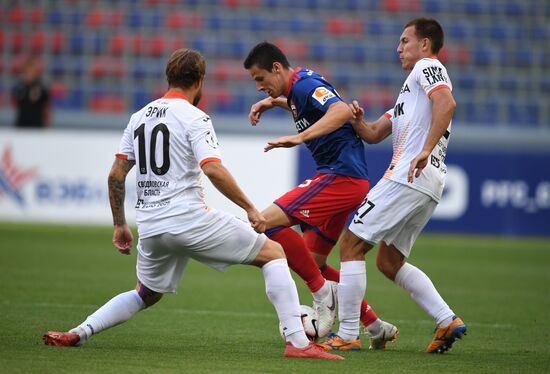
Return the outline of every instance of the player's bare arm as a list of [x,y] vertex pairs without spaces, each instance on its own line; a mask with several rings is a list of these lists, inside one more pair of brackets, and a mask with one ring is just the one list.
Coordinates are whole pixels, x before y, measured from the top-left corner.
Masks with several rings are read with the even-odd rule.
[[430,129],[423,148],[422,150],[411,162],[408,174],[408,182],[413,183],[413,176],[417,178],[419,177],[422,171],[427,165],[429,156],[437,143],[445,133],[450,123],[453,114],[456,107],[456,103],[450,89],[446,88],[435,90],[430,97],[432,104],[432,121]]
[[263,99],[252,105],[249,114],[249,119],[250,123],[254,126],[258,123],[263,112],[272,108],[276,107],[280,107],[289,111],[290,111],[286,99],[282,98],[274,98],[268,97]]
[[109,173],[108,180],[109,197],[113,220],[114,229],[113,240],[114,245],[122,254],[129,254],[132,246],[133,238],[132,234],[126,223],[124,206],[125,194],[125,185],[126,177],[128,173],[134,165],[136,161],[131,161],[119,158],[116,158]]
[[231,173],[225,168],[221,162],[212,161],[203,164],[202,169],[204,173],[209,179],[217,190],[238,206],[244,209],[247,213],[248,219],[255,231],[260,232],[264,232],[266,228],[266,220],[247,197],[238,185]]
[[264,150],[266,152],[274,148],[289,148],[330,133],[338,129],[353,119],[353,115],[349,107],[343,102],[339,101],[330,105],[326,113],[313,125],[306,130],[296,135],[281,137],[273,141],[268,142]]
[[355,118],[351,122],[355,132],[361,139],[370,144],[377,144],[389,136],[392,132],[392,123],[387,117],[383,115],[373,122],[368,122],[364,120],[364,110],[355,99],[349,106]]

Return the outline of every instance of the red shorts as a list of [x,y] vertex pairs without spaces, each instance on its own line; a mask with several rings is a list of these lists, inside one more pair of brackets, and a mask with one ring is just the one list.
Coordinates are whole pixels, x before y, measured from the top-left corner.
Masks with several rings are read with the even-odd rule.
[[305,181],[273,202],[283,210],[294,224],[301,224],[303,228],[311,229],[324,239],[333,245],[337,242],[349,215],[355,211],[363,201],[369,190],[370,184],[368,180],[339,175],[318,173],[312,178]]

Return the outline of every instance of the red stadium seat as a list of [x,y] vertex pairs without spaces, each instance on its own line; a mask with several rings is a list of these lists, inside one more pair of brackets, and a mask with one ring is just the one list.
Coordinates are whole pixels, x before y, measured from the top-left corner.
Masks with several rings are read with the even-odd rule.
[[119,10],[115,10],[109,15],[108,20],[108,21],[112,27],[117,27],[121,26],[124,20],[124,16],[122,12]]
[[31,51],[34,54],[38,54],[43,52],[46,42],[46,36],[42,31],[38,31],[33,34],[32,35],[30,39]]
[[325,30],[328,34],[339,35],[343,33],[344,33],[345,21],[339,18],[335,17],[327,20],[325,24]]
[[111,55],[119,55],[123,53],[126,45],[129,40],[129,38],[128,38],[122,34],[116,34],[111,37],[109,41],[108,50]]
[[171,28],[178,29],[184,27],[186,24],[186,17],[183,12],[176,12],[168,14],[165,20],[165,25],[167,28]]
[[134,55],[140,55],[144,54],[146,48],[146,44],[144,38],[143,39],[140,35],[136,35],[131,38],[130,47],[131,45],[131,50]]
[[89,70],[90,75],[95,79],[99,79],[104,77],[107,75],[108,71],[108,65],[104,59],[102,58],[98,58],[91,62]]
[[190,29],[197,29],[201,28],[203,24],[203,20],[202,16],[196,13],[186,12],[173,12],[166,16],[165,23],[165,27],[175,29],[185,28]]
[[449,49],[451,49],[447,46],[444,46],[440,51],[438,55],[438,59],[444,64],[448,62],[449,61],[450,53]]
[[159,35],[155,35],[147,40],[147,45],[145,49],[145,53],[149,55],[156,56],[164,56],[166,44],[166,40],[164,36]]
[[51,49],[53,53],[57,54],[61,53],[64,48],[65,44],[65,39],[63,33],[59,31],[55,31],[50,37],[50,41]]
[[470,63],[471,58],[469,49],[465,46],[461,45],[457,48],[455,58],[458,62],[458,63],[462,65],[466,65]]
[[10,72],[12,75],[16,75],[20,74],[21,71],[26,59],[24,56],[19,56],[12,59],[11,60],[10,68]]
[[225,6],[233,8],[239,7],[240,3],[239,0],[223,0],[222,3]]
[[213,66],[210,73],[213,80],[216,81],[222,82],[227,80],[230,75],[230,70],[227,64],[223,62],[221,62]]
[[90,110],[97,112],[123,112],[126,107],[126,103],[124,98],[118,96],[112,95],[97,95],[91,99],[90,104]]
[[119,79],[123,78],[127,73],[126,65],[125,65],[124,61],[117,59],[113,61],[112,60],[111,65],[110,74]]
[[22,50],[25,43],[25,37],[23,33],[19,31],[16,31],[11,34],[10,38],[10,42],[11,50],[14,53],[21,53]]
[[50,91],[52,96],[55,101],[62,99],[67,95],[67,89],[66,85],[62,82],[58,81],[56,81],[50,84]]
[[25,15],[25,13],[22,7],[16,6],[9,11],[8,16],[8,22],[12,24],[20,24],[24,21]]
[[99,9],[94,9],[90,11],[87,13],[85,22],[88,27],[99,27],[106,23],[107,18],[105,13],[103,10]]
[[168,40],[168,43],[169,53],[176,50],[181,48],[185,48],[187,45],[187,40],[181,36],[176,36]]
[[41,23],[42,22],[44,17],[44,13],[43,9],[39,8],[33,8],[29,13],[29,18],[32,24],[36,25]]

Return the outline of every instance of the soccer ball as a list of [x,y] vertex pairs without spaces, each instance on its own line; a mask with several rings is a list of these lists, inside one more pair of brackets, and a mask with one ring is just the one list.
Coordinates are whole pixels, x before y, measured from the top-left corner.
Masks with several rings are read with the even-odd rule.
[[[307,337],[313,341],[317,341],[321,337],[327,335],[329,331],[328,331],[322,335],[319,334],[318,315],[316,311],[312,307],[305,305],[300,305],[302,323]],[[281,324],[279,324],[279,331],[283,339],[285,339],[283,328]]]

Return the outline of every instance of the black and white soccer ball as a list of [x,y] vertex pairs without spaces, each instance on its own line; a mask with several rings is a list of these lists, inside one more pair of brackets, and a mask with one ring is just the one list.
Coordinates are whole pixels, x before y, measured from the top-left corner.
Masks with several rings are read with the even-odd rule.
[[[323,337],[319,335],[319,321],[317,312],[311,307],[306,305],[300,305],[302,323],[307,337],[313,341],[317,341],[321,337]],[[281,324],[279,324],[279,331],[283,339],[285,339],[283,328]]]

